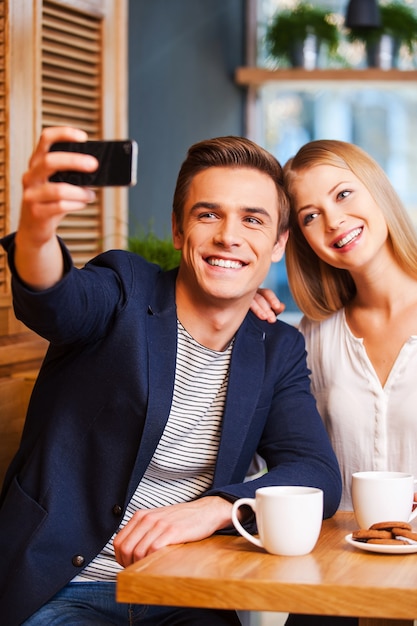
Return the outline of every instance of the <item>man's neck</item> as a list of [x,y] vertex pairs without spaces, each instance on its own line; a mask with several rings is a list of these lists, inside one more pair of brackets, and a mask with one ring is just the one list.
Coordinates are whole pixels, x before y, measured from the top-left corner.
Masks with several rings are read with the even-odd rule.
[[247,305],[240,301],[235,305],[229,301],[222,306],[216,302],[216,305],[208,303],[201,304],[194,298],[189,298],[181,289],[177,289],[176,300],[178,319],[190,335],[200,344],[210,349],[218,351],[222,351],[227,348],[243,321],[249,309],[250,301]]

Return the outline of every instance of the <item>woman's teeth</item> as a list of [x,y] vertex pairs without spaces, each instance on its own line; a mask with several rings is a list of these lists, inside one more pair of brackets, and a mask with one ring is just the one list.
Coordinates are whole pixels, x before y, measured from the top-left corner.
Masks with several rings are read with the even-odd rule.
[[350,242],[355,238],[362,232],[362,228],[357,228],[351,232],[343,238],[334,244],[334,247],[341,248],[343,247]]

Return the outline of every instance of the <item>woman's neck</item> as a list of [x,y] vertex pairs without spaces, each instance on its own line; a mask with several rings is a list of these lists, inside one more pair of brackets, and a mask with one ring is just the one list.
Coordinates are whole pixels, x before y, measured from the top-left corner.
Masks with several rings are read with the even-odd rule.
[[385,267],[382,271],[356,275],[352,274],[355,284],[357,292],[352,301],[347,308],[374,309],[384,310],[388,313],[393,312],[402,307],[407,303],[415,300],[417,296],[417,279],[409,275],[400,267],[395,262],[390,265]]

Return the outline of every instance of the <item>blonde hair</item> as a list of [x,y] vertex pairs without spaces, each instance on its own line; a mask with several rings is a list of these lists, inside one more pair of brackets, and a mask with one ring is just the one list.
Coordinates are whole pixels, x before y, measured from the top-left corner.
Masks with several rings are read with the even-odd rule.
[[354,281],[347,270],[338,269],[322,261],[310,247],[300,229],[294,209],[294,191],[299,174],[310,168],[320,165],[329,165],[351,171],[365,186],[385,217],[389,238],[395,258],[405,272],[417,279],[417,234],[406,210],[384,171],[371,156],[354,144],[335,140],[316,140],[306,144],[284,165],[284,183],[291,200],[290,234],[286,250],[286,263],[290,288],[296,303],[303,313],[311,319],[322,320],[346,305],[356,293]]

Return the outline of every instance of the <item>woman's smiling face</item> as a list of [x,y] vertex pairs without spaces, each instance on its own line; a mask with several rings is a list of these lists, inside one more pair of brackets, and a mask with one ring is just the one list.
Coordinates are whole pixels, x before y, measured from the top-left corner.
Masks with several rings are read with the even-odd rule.
[[298,225],[310,246],[320,259],[335,267],[352,271],[373,260],[380,250],[387,250],[388,228],[382,212],[365,186],[350,170],[330,165],[317,165],[299,172],[292,181],[291,192]]

